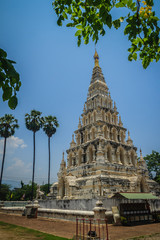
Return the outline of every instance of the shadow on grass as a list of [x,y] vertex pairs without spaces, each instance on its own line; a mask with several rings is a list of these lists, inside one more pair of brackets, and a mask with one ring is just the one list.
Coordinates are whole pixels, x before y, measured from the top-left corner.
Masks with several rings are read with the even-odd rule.
[[1,221],[0,222],[0,229],[1,229],[7,233],[5,234],[8,234],[13,233],[11,234],[16,236],[15,237],[18,235],[19,236],[23,236],[23,239],[28,239],[29,236],[31,238],[29,239],[49,240],[67,240],[69,239],[60,237],[45,233],[43,233],[39,231],[23,227],[12,224],[5,223]]

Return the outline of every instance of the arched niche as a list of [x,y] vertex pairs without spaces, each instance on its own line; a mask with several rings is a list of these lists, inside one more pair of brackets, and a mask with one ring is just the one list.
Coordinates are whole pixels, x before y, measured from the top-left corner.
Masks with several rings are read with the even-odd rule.
[[105,121],[105,113],[102,109],[102,121]]
[[64,198],[65,194],[65,182],[64,178],[61,178],[59,182],[59,187],[58,185],[59,189],[59,196],[62,200]]
[[123,165],[124,165],[124,152],[121,148],[120,150],[120,160]]
[[120,136],[122,144],[123,143],[125,142],[125,135],[123,131],[120,131]]
[[82,156],[83,150],[81,149],[79,149],[78,152],[77,156],[78,154],[78,165],[79,165],[84,162],[82,160],[83,154]]
[[90,145],[87,150],[88,156],[88,161],[89,163],[93,162],[94,159],[95,149],[93,145]]
[[124,148],[120,146],[120,148],[119,146],[117,150],[119,153],[119,160],[124,166],[125,164],[125,152]]
[[92,123],[91,122],[91,114],[89,112],[88,117],[88,124]]
[[103,99],[101,97],[100,103],[101,101],[101,106],[103,106]]
[[93,121],[96,122],[96,115],[97,115],[95,110],[93,113]]
[[103,128],[103,132],[104,138],[106,138],[107,140],[108,136],[108,130],[107,126],[104,126]]
[[113,140],[116,141],[117,141],[117,131],[114,127],[112,131],[113,135]]
[[93,160],[93,149],[91,148],[89,148],[89,162],[92,162]]
[[91,130],[91,137],[94,141],[95,137],[95,135],[96,131],[94,126]]
[[85,130],[84,135],[84,142],[87,142],[88,138],[88,132],[89,131]]
[[71,151],[68,156],[68,164],[70,168],[72,165],[72,161],[73,155]]
[[107,144],[106,151],[106,155],[107,161],[112,162],[112,148],[110,144],[108,146]]
[[111,123],[111,115],[109,111],[107,114],[107,116],[108,122]]
[[135,153],[135,151],[133,149],[130,154],[131,158],[131,163],[132,161],[133,166],[136,166]]
[[139,192],[146,193],[144,192],[149,192],[149,188],[147,183],[144,177],[140,177],[139,179],[138,177],[137,187],[139,188]]

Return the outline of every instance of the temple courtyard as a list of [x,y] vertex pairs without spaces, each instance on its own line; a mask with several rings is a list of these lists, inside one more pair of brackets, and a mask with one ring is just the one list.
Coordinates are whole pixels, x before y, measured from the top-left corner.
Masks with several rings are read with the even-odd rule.
[[[39,217],[36,219],[30,219],[17,215],[0,213],[0,221],[7,223],[13,224],[24,227],[41,231],[42,232],[47,233],[66,238],[71,239],[75,236],[76,228],[76,223],[71,221],[54,219],[44,218]],[[160,239],[160,223],[154,223],[152,224],[148,224],[136,226],[115,226],[111,224],[108,225],[109,235],[109,240],[131,239],[135,237],[142,236],[147,236],[144,238],[135,238],[138,239],[145,239],[147,240],[152,239],[156,240]],[[0,227],[0,239],[14,239],[12,240],[19,239],[26,239],[24,238],[19,238],[12,236],[7,236],[6,232],[4,236],[4,233]],[[150,238],[149,235],[153,235]],[[8,234],[10,234],[9,231]]]

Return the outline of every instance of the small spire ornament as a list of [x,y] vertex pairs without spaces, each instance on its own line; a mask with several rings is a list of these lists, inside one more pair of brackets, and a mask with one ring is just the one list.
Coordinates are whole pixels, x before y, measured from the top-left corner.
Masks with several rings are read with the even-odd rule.
[[79,116],[79,121],[78,128],[81,128],[82,126],[81,122],[81,118]]
[[72,140],[70,144],[70,148],[72,148],[76,146],[76,144],[74,140],[74,134],[72,134]]
[[121,116],[119,114],[119,125],[122,126]]
[[130,132],[128,130],[128,137],[127,144],[131,146],[132,144],[133,146],[133,141],[132,141],[130,136]]
[[63,151],[62,157],[61,166],[61,170],[65,170],[63,169],[67,166],[66,165],[64,158],[64,153]]
[[114,111],[117,111],[116,102],[114,100]]
[[97,52],[95,48],[94,61],[95,59],[95,67],[99,67],[99,57]]

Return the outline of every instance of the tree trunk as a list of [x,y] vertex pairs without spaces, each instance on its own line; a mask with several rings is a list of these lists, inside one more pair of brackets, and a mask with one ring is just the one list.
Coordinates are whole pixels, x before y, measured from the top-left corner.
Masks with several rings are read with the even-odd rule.
[[49,155],[49,159],[48,172],[48,192],[49,194],[50,182],[50,137],[48,137],[48,147]]
[[32,180],[32,187],[31,200],[33,200],[34,186],[34,179],[35,165],[35,132],[33,132],[33,167]]
[[7,138],[4,138],[4,147],[3,154],[2,165],[1,170],[0,183],[0,188],[1,190],[1,185],[2,181],[3,171],[5,158],[6,148],[6,144]]

